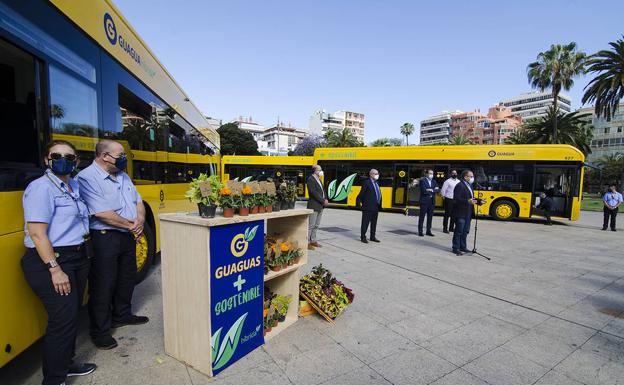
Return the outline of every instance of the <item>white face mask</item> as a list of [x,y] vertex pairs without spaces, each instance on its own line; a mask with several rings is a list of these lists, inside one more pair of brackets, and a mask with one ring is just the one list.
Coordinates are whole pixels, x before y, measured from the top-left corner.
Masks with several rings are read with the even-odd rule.
[[470,177],[468,181],[468,183],[473,184],[474,182],[474,177]]
[[323,171],[322,170],[318,172],[318,176],[321,177],[324,175]]
[[433,174],[428,174],[427,177],[428,179],[432,179],[433,178]]
[[373,178],[374,180],[378,180],[379,176],[380,175],[374,175]]

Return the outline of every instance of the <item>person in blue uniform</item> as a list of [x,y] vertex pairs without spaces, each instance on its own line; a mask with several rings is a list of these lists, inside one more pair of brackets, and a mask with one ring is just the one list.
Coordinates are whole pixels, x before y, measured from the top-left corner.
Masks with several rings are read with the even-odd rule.
[[130,178],[124,171],[127,161],[123,146],[119,143],[111,140],[102,140],[96,144],[96,157],[92,164],[80,172],[77,177],[83,197],[92,215],[90,225],[94,251],[89,277],[89,295],[90,333],[93,343],[100,349],[113,349],[118,344],[111,334],[111,329],[127,325],[145,324],[149,321],[147,317],[132,315],[131,306],[136,274],[136,239],[142,235],[145,218],[145,209],[140,196]]
[[68,377],[90,374],[97,368],[95,364],[73,362],[79,310],[85,289],[89,270],[89,260],[85,251],[85,240],[88,235],[89,215],[87,208],[80,195],[79,184],[70,176],[77,164],[76,148],[69,142],[57,140],[46,145],[43,155],[47,168],[43,176],[31,182],[26,189],[23,196],[25,231],[24,243],[27,250],[21,261],[22,268],[27,282],[35,293],[41,300],[48,315],[48,320],[43,342],[43,385],[63,385]]
[[616,231],[616,218],[618,211],[619,207],[624,201],[622,194],[618,192],[615,183],[611,183],[609,186],[609,190],[604,194],[603,200],[604,208],[603,207],[604,214],[604,218],[602,230],[607,230],[608,225],[610,225],[611,231]]

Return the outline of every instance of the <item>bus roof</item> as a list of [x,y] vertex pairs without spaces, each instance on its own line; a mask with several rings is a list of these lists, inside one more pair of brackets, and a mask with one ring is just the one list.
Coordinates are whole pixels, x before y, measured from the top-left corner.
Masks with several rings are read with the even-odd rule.
[[455,160],[534,160],[557,161],[573,161],[584,162],[584,154],[573,146],[558,144],[529,144],[525,145],[450,145],[374,147],[328,148],[316,148],[314,158],[319,161],[328,160]]
[[251,156],[231,155],[227,155],[221,157],[221,162],[223,165],[228,164],[260,165],[274,165],[293,166],[291,165],[311,166],[314,164],[314,160],[312,156]]
[[56,7],[112,56],[186,120],[214,145],[218,148],[220,144],[218,133],[212,128],[198,108],[191,102],[186,94],[156,57],[121,13],[110,0],[50,0]]

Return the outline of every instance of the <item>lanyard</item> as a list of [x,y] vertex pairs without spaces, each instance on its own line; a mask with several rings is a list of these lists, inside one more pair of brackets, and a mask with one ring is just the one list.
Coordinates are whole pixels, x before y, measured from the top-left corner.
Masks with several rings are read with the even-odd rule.
[[80,222],[82,225],[84,231],[86,236],[89,232],[82,220],[81,211],[79,206],[78,201],[81,201],[86,207],[86,203],[80,198],[75,196],[66,188],[64,188],[56,183],[50,176],[46,170],[45,174],[51,183],[60,191],[64,194],[70,197],[76,206],[77,212],[77,217],[80,218]]

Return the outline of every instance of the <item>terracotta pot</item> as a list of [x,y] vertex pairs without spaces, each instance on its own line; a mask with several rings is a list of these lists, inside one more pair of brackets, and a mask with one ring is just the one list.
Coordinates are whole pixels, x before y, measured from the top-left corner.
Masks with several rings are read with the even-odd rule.
[[279,272],[282,268],[281,264],[276,266],[271,266],[270,269],[275,272]]
[[250,214],[258,214],[258,206],[253,206],[250,210]]
[[265,213],[266,211],[265,206],[258,206],[258,213]]
[[232,208],[224,208],[223,211],[223,216],[227,218],[229,218],[233,217],[234,213],[234,209]]
[[295,262],[294,259],[292,259],[288,261],[288,266],[290,266],[294,265]]
[[239,215],[242,216],[248,216],[249,214],[249,208],[244,207],[240,207],[242,208],[239,208]]
[[286,269],[288,267],[288,263],[283,264],[281,265],[282,269]]
[[267,213],[271,213],[273,210],[273,206],[267,206],[266,205],[265,210]]
[[273,322],[272,324],[272,328],[277,327],[278,323],[278,321],[279,320],[275,319],[271,322]]
[[268,327],[266,330],[265,328],[265,333],[267,333],[271,332],[272,328],[272,326]]

